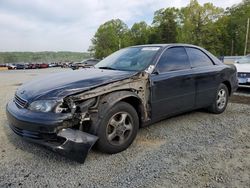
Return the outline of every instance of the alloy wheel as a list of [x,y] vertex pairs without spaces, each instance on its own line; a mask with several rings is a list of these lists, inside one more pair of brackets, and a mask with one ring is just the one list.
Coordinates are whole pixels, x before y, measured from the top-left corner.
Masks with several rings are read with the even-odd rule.
[[132,133],[133,127],[132,121],[132,117],[126,112],[119,112],[117,113],[111,117],[108,123],[106,131],[107,140],[108,140],[110,144],[115,145],[123,145],[130,137]]
[[226,104],[227,98],[226,91],[224,89],[220,89],[217,96],[217,101],[216,99],[217,106],[220,110],[224,108]]

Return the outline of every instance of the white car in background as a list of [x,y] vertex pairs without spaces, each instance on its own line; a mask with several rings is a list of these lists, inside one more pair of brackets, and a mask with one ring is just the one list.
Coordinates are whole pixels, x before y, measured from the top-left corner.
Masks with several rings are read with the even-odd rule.
[[235,65],[237,69],[238,77],[239,88],[240,87],[250,87],[250,54],[246,56],[245,56],[242,58],[236,61],[235,60]]

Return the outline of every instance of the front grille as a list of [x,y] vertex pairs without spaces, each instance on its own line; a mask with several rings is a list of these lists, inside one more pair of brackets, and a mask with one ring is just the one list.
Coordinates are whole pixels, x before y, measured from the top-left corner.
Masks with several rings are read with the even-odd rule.
[[14,101],[16,105],[20,108],[25,108],[27,105],[27,101],[26,100],[21,98],[22,97],[17,96],[17,94],[15,94]]
[[238,72],[238,77],[241,78],[250,78],[250,73],[246,73]]

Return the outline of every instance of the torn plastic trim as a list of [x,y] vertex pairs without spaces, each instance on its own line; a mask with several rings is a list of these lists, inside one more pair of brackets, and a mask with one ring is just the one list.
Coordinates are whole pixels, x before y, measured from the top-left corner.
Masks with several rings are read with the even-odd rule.
[[29,138],[25,138],[27,139],[38,144],[42,145],[51,150],[72,160],[76,161],[83,164],[90,150],[96,142],[98,139],[98,137],[94,135],[88,134],[88,133],[77,130],[72,129],[70,128],[66,128],[68,129],[64,129],[60,130],[57,134],[58,138],[58,141],[38,140],[33,139]]
[[89,151],[98,139],[98,137],[94,135],[88,134],[88,133],[77,130],[74,130],[69,128],[67,129],[63,129],[60,131],[59,131],[57,135],[60,137],[65,138],[66,140],[63,144],[55,148],[55,151],[71,159],[81,163],[84,163],[85,160]]

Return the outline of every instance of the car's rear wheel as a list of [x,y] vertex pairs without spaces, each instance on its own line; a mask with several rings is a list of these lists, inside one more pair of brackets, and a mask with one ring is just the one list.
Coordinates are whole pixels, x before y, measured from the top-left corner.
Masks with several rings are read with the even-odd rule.
[[228,89],[226,85],[222,83],[223,84],[220,84],[217,90],[216,96],[214,100],[212,105],[209,107],[209,111],[213,113],[218,114],[222,113],[226,109],[228,101],[229,94]]
[[117,153],[122,151],[128,148],[135,138],[139,127],[139,123],[138,116],[136,110],[129,104],[124,102],[120,102],[115,105],[109,109],[108,109],[100,123],[99,128],[97,134],[99,138],[99,139],[97,143],[97,148],[101,151],[107,153]]

